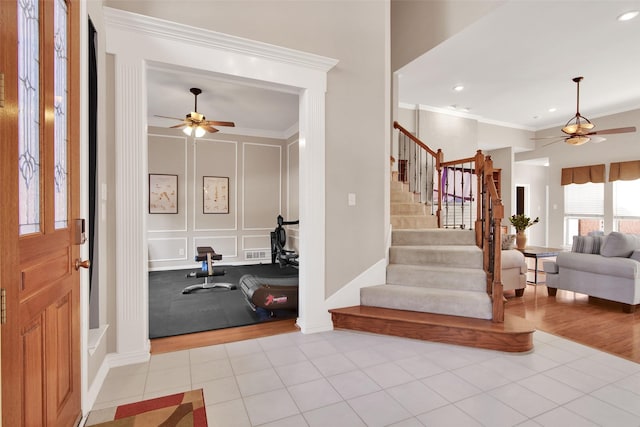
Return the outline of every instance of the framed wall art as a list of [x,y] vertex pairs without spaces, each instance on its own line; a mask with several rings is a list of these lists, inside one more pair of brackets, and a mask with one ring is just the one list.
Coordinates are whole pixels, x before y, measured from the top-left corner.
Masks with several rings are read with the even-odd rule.
[[178,214],[178,175],[162,174],[149,174],[149,214]]
[[225,177],[203,176],[203,214],[229,214],[229,178]]

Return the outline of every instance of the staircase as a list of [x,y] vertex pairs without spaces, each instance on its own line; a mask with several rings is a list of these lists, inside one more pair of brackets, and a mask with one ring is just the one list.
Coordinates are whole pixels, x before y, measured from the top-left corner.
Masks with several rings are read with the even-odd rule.
[[331,310],[334,327],[357,330],[513,352],[529,351],[532,347],[533,326],[523,319],[506,316],[504,323],[492,323],[492,300],[487,291],[487,278],[483,266],[483,251],[476,244],[474,231],[457,229],[437,229],[437,217],[431,214],[428,205],[414,201],[414,195],[408,191],[407,185],[394,179],[391,184],[391,219],[393,230],[385,284],[360,289],[360,306]]
[[414,202],[412,193],[408,191],[407,184],[395,180],[391,181],[391,218],[393,227],[386,284],[361,289],[361,305],[487,319],[491,319],[492,313],[491,301],[486,291],[486,275],[483,269],[483,257],[482,250],[476,246],[474,231],[438,229],[436,216],[428,213],[426,204]]
[[386,284],[361,289],[361,305],[476,318],[481,319],[492,319],[492,302],[486,291],[486,276],[482,266],[483,260],[482,251],[476,246],[474,232],[461,230],[430,229],[432,230],[393,230]]

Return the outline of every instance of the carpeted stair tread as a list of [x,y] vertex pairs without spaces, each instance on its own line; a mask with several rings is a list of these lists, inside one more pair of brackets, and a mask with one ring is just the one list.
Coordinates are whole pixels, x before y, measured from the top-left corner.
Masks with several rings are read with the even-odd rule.
[[456,290],[463,290],[479,292],[486,292],[486,274],[483,269],[471,268],[449,267],[437,265],[433,266],[419,265],[390,264],[387,266],[386,283],[393,285],[401,285],[421,287],[427,287]]
[[392,192],[390,195],[390,201],[393,203],[410,203],[415,201],[415,197],[413,193],[404,191],[400,192]]
[[475,232],[470,230],[451,230],[435,228],[436,229],[408,230],[394,230],[392,234],[392,246],[409,245],[464,245],[475,246]]
[[426,205],[421,203],[414,203],[409,202],[405,203],[391,203],[390,215],[421,215],[423,216],[427,214]]
[[433,215],[424,214],[426,215],[391,215],[391,223],[394,230],[398,230],[433,229],[437,227],[437,217]]
[[437,265],[454,267],[473,268],[483,268],[483,254],[481,249],[475,246],[449,245],[415,246],[407,246],[392,246],[389,251],[389,263],[394,264],[429,265]]
[[492,307],[491,300],[487,294],[482,292],[451,290],[387,284],[361,288],[360,293],[361,305],[422,312],[486,319],[492,319]]

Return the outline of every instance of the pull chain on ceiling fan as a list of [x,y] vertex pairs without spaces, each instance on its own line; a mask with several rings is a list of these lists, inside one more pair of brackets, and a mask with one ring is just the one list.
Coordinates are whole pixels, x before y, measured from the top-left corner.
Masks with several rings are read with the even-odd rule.
[[172,117],[156,115],[156,117],[159,117],[182,121],[183,123],[169,127],[172,128],[180,128],[184,127],[183,132],[190,137],[193,134],[196,138],[204,136],[206,132],[214,133],[220,131],[212,126],[224,126],[233,127],[236,125],[232,122],[207,120],[204,115],[197,112],[197,98],[202,92],[202,90],[198,88],[190,88],[190,92],[194,95],[194,110],[185,116],[185,119],[180,119]]
[[571,145],[581,145],[589,141],[596,143],[607,139],[594,135],[614,134],[636,132],[636,127],[628,127],[608,129],[597,131],[591,131],[596,126],[589,120],[580,114],[579,110],[580,96],[580,83],[584,78],[580,76],[571,80],[577,84],[577,93],[576,112],[575,116],[571,118],[561,130],[564,133],[569,137],[561,136],[544,137],[536,138],[531,138],[532,140],[551,139],[559,139]]

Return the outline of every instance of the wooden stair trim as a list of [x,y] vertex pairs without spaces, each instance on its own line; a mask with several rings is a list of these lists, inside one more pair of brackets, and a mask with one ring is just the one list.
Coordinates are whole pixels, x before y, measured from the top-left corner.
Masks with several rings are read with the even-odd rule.
[[391,309],[365,306],[354,306],[329,310],[332,316],[334,328],[354,330],[431,341],[509,352],[526,352],[533,349],[533,335],[535,328],[531,322],[519,317],[506,315],[504,322],[498,323],[488,320]]

